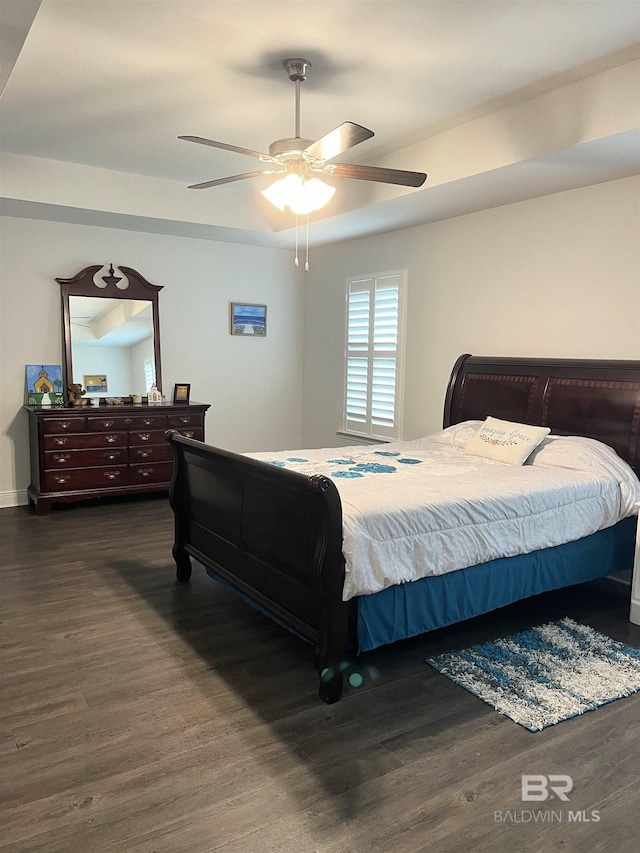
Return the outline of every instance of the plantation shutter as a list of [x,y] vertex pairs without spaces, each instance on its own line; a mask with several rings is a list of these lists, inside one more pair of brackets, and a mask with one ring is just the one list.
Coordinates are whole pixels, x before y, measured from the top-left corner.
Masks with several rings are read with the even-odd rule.
[[144,364],[144,370],[146,390],[148,392],[155,383],[155,364],[153,359],[145,359]]
[[344,427],[348,430],[376,437],[398,438],[398,387],[399,329],[402,274],[394,273],[364,279],[352,280],[348,283],[347,306],[346,385]]

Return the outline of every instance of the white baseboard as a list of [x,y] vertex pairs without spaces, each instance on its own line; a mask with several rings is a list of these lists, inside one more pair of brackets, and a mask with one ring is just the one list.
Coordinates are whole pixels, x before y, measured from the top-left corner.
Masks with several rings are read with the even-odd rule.
[[0,492],[0,508],[4,508],[17,506],[28,505],[28,495],[27,490],[21,490],[19,491],[8,491]]
[[629,619],[632,623],[640,626],[640,600],[632,600],[631,602]]

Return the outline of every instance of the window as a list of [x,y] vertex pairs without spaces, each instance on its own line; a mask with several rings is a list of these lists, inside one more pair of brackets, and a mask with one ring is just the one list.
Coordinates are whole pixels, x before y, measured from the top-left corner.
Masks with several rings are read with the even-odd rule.
[[144,360],[144,372],[146,389],[147,393],[148,393],[152,386],[155,385],[156,380],[155,375],[155,362],[153,358],[149,358]]
[[347,326],[346,330],[344,431],[374,438],[395,439],[400,437],[400,394],[402,386],[401,346],[403,333],[403,307],[406,284],[406,269],[363,278],[347,279]]

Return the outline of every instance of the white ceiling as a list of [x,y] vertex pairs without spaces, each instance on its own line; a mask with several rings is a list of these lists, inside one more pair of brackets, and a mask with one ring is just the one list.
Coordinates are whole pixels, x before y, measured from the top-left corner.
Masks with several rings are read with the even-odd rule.
[[[153,337],[153,317],[152,302],[144,300],[124,300],[120,298],[80,296],[71,295],[69,299],[69,310],[72,344],[74,348],[78,346],[89,347],[131,347],[143,341]],[[101,271],[107,272],[106,266]]]
[[[266,180],[261,178],[203,191],[188,191],[185,185],[260,168],[252,158],[178,140],[178,135],[198,135],[265,152],[275,139],[294,135],[294,89],[282,68],[282,59],[301,55],[313,64],[301,94],[301,135],[315,139],[348,119],[375,130],[375,137],[339,157],[339,161],[417,169],[438,175],[445,168],[433,152],[430,162],[412,162],[424,141],[446,136],[446,132],[585,78],[628,63],[640,56],[640,3],[635,0],[282,0],[42,0],[1,0],[5,88],[0,104],[2,152],[161,179],[149,185],[158,196],[170,188],[186,209],[178,216],[137,214],[132,206],[91,202],[88,187],[81,205],[70,197],[57,203],[32,191],[6,193],[5,213],[177,233],[278,245],[290,245],[291,220],[263,209],[255,199]],[[362,182],[337,180],[339,202],[312,226],[312,242],[320,243],[404,226],[640,171],[637,135],[613,134],[587,145],[558,147],[505,168],[466,176],[466,181],[428,179],[423,189],[381,193]],[[225,230],[224,219],[204,215],[205,206],[239,211]]]

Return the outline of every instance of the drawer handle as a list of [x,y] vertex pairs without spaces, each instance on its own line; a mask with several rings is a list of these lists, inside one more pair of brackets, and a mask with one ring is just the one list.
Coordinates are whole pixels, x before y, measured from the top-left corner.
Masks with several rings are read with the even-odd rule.
[[61,429],[69,429],[71,426],[71,421],[65,420],[66,421],[61,421],[60,420],[59,425]]
[[60,446],[64,446],[67,442],[67,438],[65,437],[56,437],[55,439],[55,443]]
[[138,470],[142,477],[148,477],[152,473],[154,469],[152,468],[142,468]]
[[71,475],[69,474],[58,474],[60,475],[55,475],[55,479],[57,483],[62,484],[66,483],[70,479]]
[[64,463],[70,460],[71,458],[71,454],[54,454],[53,459],[54,457],[54,460],[60,463]]
[[152,456],[153,454],[153,449],[151,448],[146,448],[142,449],[138,449],[136,452],[137,455],[143,458],[147,458]]
[[105,440],[109,443],[111,444],[117,441],[117,435],[116,435],[108,434],[110,435],[105,435]]
[[150,437],[150,433],[139,433],[138,436],[140,440],[144,441],[148,441]]
[[195,432],[194,430],[189,430],[191,431],[182,431],[182,433],[185,437],[189,437],[191,438],[194,436]]
[[191,423],[191,417],[189,416],[181,416],[180,419],[181,423],[186,424]]
[[120,475],[120,471],[105,471],[104,474],[105,478],[109,479],[110,480],[115,480]]
[[112,450],[110,451],[106,451],[104,455],[107,460],[113,460],[117,458],[122,454],[119,450]]
[[106,428],[113,426],[114,422],[112,419],[107,419],[109,420],[104,420],[102,421],[102,425]]
[[133,422],[132,418],[125,418],[124,421],[125,424],[129,425]]
[[154,423],[155,419],[156,418],[145,418],[144,420],[143,418],[143,423],[148,426],[152,425]]

